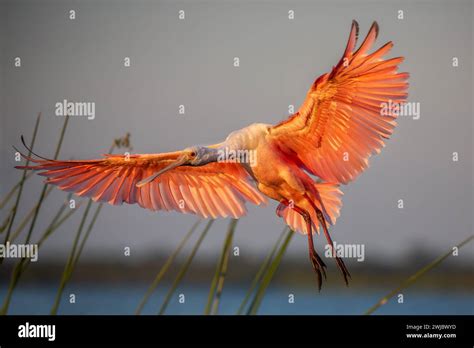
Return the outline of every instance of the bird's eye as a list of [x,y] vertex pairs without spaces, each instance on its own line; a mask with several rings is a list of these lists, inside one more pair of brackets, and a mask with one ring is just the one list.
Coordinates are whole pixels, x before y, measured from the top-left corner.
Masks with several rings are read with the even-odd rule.
[[196,157],[196,152],[194,151],[192,151],[190,155],[192,157]]

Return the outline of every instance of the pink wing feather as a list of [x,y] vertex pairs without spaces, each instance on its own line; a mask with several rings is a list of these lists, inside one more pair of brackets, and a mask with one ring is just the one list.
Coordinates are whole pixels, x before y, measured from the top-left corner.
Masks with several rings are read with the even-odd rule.
[[358,24],[354,20],[346,48],[342,58],[332,71],[319,77],[310,88],[304,102],[297,113],[270,129],[269,139],[275,143],[281,151],[311,173],[328,182],[345,184],[353,180],[368,167],[368,158],[374,153],[379,153],[384,144],[384,140],[390,137],[396,124],[396,114],[383,115],[384,107],[391,105],[395,107],[406,101],[408,84],[408,73],[397,73],[398,65],[403,61],[403,57],[382,59],[394,45],[389,42],[369,55],[369,51],[377,38],[378,26],[375,21],[360,48],[355,51],[358,29]]
[[58,186],[61,190],[73,192],[80,196],[91,197],[94,201],[107,202],[114,205],[125,203],[132,204],[136,203],[143,207],[154,211],[159,210],[173,211],[195,214],[205,218],[228,217],[237,218],[243,216],[246,212],[245,202],[249,202],[259,205],[266,202],[266,198],[254,187],[248,174],[239,163],[211,163],[200,167],[182,166],[165,173],[154,181],[141,187],[135,187],[138,182],[165,167],[174,161],[179,157],[180,152],[173,153],[133,155],[129,156],[117,155],[107,155],[102,159],[78,161],[64,161],[44,160],[29,158],[35,165],[16,167],[42,171],[38,174],[47,177],[46,183]]

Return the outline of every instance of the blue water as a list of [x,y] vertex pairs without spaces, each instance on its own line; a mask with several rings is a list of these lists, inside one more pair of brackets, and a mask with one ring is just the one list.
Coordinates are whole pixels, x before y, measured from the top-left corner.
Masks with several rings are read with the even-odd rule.
[[[336,314],[362,314],[388,292],[387,289],[375,289],[368,291],[347,288],[337,289],[326,287],[319,293],[314,289],[297,289],[269,288],[259,310],[259,314],[317,314],[321,315]],[[58,314],[134,314],[136,308],[147,288],[147,284],[125,286],[121,284],[104,286],[98,285],[71,284],[64,293]],[[404,293],[404,302],[400,303],[394,298],[378,310],[376,314],[474,314],[474,294],[460,291],[424,291],[407,289]],[[48,314],[54,300],[56,288],[49,286],[24,286],[16,289],[9,310],[9,314]],[[165,314],[202,314],[207,301],[208,287],[182,286],[177,289],[168,306]],[[219,310],[219,314],[235,314],[245,295],[246,288],[224,287]],[[158,312],[168,287],[162,284],[161,289],[154,293],[143,310],[143,314],[154,314]],[[73,304],[69,303],[69,296],[72,292],[75,296],[76,302]],[[7,289],[3,286],[0,290],[0,300],[4,295]],[[179,294],[184,294],[185,303],[179,303]],[[289,294],[294,294],[294,303],[289,303]]]

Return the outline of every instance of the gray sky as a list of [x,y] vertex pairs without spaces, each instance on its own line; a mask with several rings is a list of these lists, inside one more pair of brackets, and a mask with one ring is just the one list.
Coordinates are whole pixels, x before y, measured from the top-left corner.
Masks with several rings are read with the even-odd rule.
[[[41,154],[51,157],[64,118],[54,116],[54,105],[63,100],[96,102],[96,119],[71,118],[60,158],[93,158],[107,151],[113,138],[130,131],[135,152],[160,152],[184,148],[188,145],[221,141],[230,132],[254,122],[276,123],[287,116],[289,104],[300,105],[312,81],[336,64],[345,46],[352,19],[358,20],[363,38],[374,19],[381,25],[377,47],[392,39],[395,44],[391,56],[406,56],[401,70],[410,72],[409,101],[420,104],[421,118],[400,117],[397,129],[381,155],[371,159],[370,168],[353,183],[341,188],[345,193],[341,215],[331,234],[338,243],[365,243],[366,257],[379,257],[390,264],[420,245],[439,254],[472,233],[473,197],[472,154],[473,86],[472,64],[473,60],[472,1],[274,1],[45,1],[2,1],[0,38],[1,42],[1,182],[0,191],[2,198],[18,178],[11,145],[18,144],[21,133],[30,140],[36,114],[41,110],[43,117],[35,149]],[[155,213],[133,206],[107,207],[103,209],[84,256],[122,258],[124,246],[130,246],[134,255],[163,252],[175,246],[196,218],[175,213]],[[276,204],[272,203],[266,208],[249,207],[249,214],[239,222],[234,244],[239,246],[243,255],[264,255],[270,248],[285,225],[274,213]],[[77,214],[44,247],[41,258],[63,256],[69,249],[81,214]],[[218,254],[224,235],[225,221],[219,221],[202,247],[201,257]],[[40,232],[67,194],[57,190],[47,198],[36,232]],[[25,186],[23,203],[35,203],[42,186],[42,178],[36,177]],[[296,236],[288,253],[307,261],[306,237]],[[472,259],[473,247],[466,247],[462,260]],[[123,67],[124,57],[131,57],[131,67]],[[240,68],[233,67],[233,57],[240,57]],[[21,57],[21,67],[14,67],[14,57]],[[459,162],[452,162],[452,152],[459,152]],[[76,10],[76,19],[69,20],[69,10]],[[178,106],[185,105],[185,115],[178,115]],[[404,199],[404,209],[397,209],[398,199]],[[459,59],[459,67],[452,67],[453,56]],[[178,19],[179,10],[185,10],[185,20]],[[295,18],[288,20],[288,10],[294,10]],[[399,9],[403,11],[404,19],[397,19]],[[18,216],[28,211],[24,204]],[[315,242],[320,245],[324,242],[322,237]]]

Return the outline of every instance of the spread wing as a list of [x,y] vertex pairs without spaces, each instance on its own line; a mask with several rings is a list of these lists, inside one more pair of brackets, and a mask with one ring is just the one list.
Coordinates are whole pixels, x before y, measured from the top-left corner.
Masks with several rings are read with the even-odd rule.
[[298,111],[286,120],[271,128],[268,137],[280,150],[299,165],[325,181],[345,184],[353,180],[368,167],[368,158],[374,153],[379,153],[384,144],[384,140],[390,137],[396,124],[396,111],[406,99],[408,73],[397,73],[398,65],[403,61],[403,57],[388,59],[383,58],[394,45],[389,42],[371,54],[368,53],[377,38],[378,25],[374,22],[361,46],[355,50],[358,33],[358,23],[353,21],[349,39],[344,53],[340,61],[330,72],[319,77],[310,88],[304,102]]
[[237,218],[246,213],[245,203],[250,202],[258,205],[267,201],[252,184],[251,179],[243,167],[237,163],[211,163],[200,167],[184,166],[175,168],[165,173],[152,182],[140,187],[135,186],[141,180],[148,177],[167,166],[178,158],[181,152],[159,154],[119,155],[106,155],[101,159],[89,160],[59,161],[33,158],[24,156],[36,165],[18,166],[19,169],[28,169],[40,171],[39,175],[47,177],[46,183],[58,186],[61,190],[73,192],[80,196],[91,197],[94,201],[107,202],[114,205],[125,203],[132,204],[136,203],[145,208],[152,210],[172,210],[184,213],[190,213],[212,218],[229,216]]

